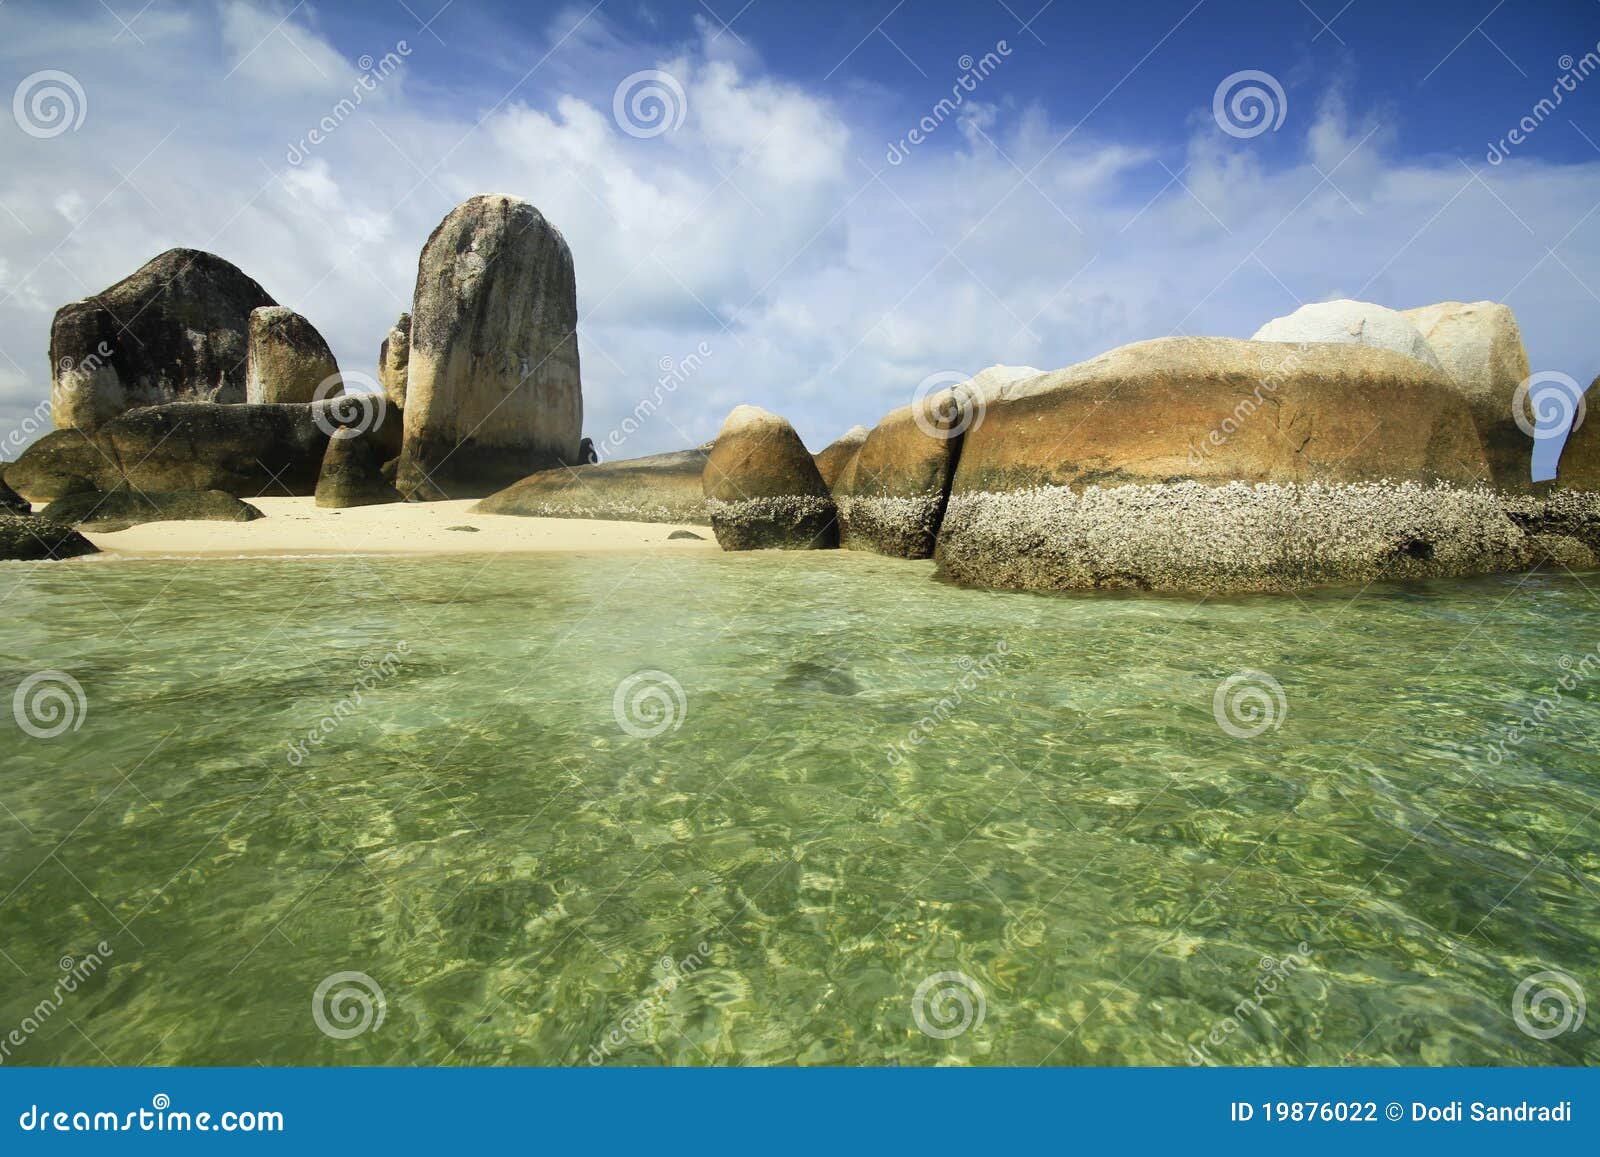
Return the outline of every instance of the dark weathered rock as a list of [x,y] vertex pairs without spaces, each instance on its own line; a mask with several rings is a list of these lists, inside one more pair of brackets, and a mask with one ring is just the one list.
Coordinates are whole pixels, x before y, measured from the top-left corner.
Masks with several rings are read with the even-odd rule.
[[158,256],[126,278],[98,294],[64,306],[56,314],[51,332],[52,408],[56,427],[91,429],[129,408],[181,401],[244,402],[250,313],[257,307],[277,304],[261,286],[223,258],[199,250],[173,249]]
[[482,500],[474,509],[486,513],[547,517],[589,518],[649,522],[710,522],[701,485],[710,445],[690,450],[599,464],[560,468],[536,473]]
[[595,464],[599,462],[599,456],[591,438],[583,437],[580,442],[577,465]]
[[401,315],[380,346],[378,377],[387,398],[396,407],[403,410],[405,405],[410,342],[411,314],[407,312]]
[[864,425],[856,425],[813,457],[825,485],[832,489],[869,435],[869,430]]
[[97,552],[97,548],[73,528],[37,516],[0,513],[0,560],[38,560],[70,558]]
[[704,541],[704,536],[685,529],[671,531],[668,536],[668,540],[689,540]]
[[31,509],[31,504],[13,490],[0,477],[0,513],[9,514],[28,514]]
[[57,430],[36,441],[4,472],[7,483],[33,502],[47,502],[78,491],[113,491],[127,487],[143,491],[219,490],[248,499],[264,494],[311,495],[314,491],[329,437],[336,428],[353,425],[374,428],[392,455],[397,452],[399,430],[381,397],[369,395],[349,395],[309,405],[176,403],[134,410],[109,420],[93,431]]
[[383,477],[382,466],[389,452],[377,431],[364,431],[354,428],[336,430],[328,442],[315,491],[315,505],[327,508],[346,508],[402,501],[401,494]]
[[706,461],[702,486],[715,537],[724,550],[777,549],[824,549],[838,546],[838,531],[835,504],[813,460],[787,420],[753,406],[736,407],[727,418]]
[[1114,587],[1192,591],[1287,590],[1314,584],[1515,570],[1522,556],[1523,537],[1492,492],[1477,485],[1489,473],[1481,442],[1461,395],[1443,373],[1406,356],[1368,346],[1181,338],[1137,343],[1074,367],[1003,388],[965,439],[938,541],[937,557],[947,575],[970,585],[1035,589]]
[[405,437],[396,484],[407,497],[425,500],[488,495],[537,471],[577,461],[582,414],[576,322],[576,293],[572,255],[562,235],[529,203],[504,195],[475,196],[451,212],[432,233],[420,256],[411,325],[404,412]]
[[125,488],[106,493],[91,491],[68,495],[51,502],[41,513],[40,517],[65,525],[106,532],[150,522],[185,520],[230,521],[251,521],[264,516],[259,509],[227,493],[215,490],[205,491],[144,492]]
[[335,396],[343,392],[334,355],[318,331],[301,315],[283,306],[264,306],[253,310],[250,316],[245,400],[250,403],[304,403]]

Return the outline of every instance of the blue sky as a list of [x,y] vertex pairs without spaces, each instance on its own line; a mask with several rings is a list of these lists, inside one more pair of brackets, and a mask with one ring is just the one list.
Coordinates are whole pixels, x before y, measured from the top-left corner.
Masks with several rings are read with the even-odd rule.
[[[776,0],[543,4],[424,0],[297,4],[290,0],[12,2],[0,9],[0,60],[13,90],[42,69],[68,73],[83,90],[81,125],[43,138],[0,120],[0,425],[15,431],[48,393],[48,320],[59,305],[106,285],[172,244],[209,248],[234,261],[328,335],[345,369],[371,373],[379,341],[409,298],[419,245],[451,205],[478,191],[513,192],[537,203],[568,236],[578,269],[587,431],[633,455],[707,439],[733,404],[753,402],[788,415],[813,447],[906,401],[925,377],[1007,363],[1054,369],[1132,340],[1182,333],[1242,336],[1304,302],[1351,295],[1402,308],[1445,299],[1506,301],[1521,319],[1534,367],[1590,381],[1600,363],[1600,75],[1580,81],[1497,163],[1485,157],[1600,39],[1600,5],[1589,0],[1410,4],[1336,0],[1088,4],[1031,0],[780,5]],[[1281,124],[1255,135],[1227,132],[1212,110],[1219,83],[1246,70],[1270,75]],[[671,77],[674,126],[658,134],[619,119],[614,99],[624,79],[646,69]],[[397,63],[317,145],[292,149],[352,91],[364,62],[388,55]],[[696,368],[637,429],[627,421],[663,374],[696,354]],[[934,107],[986,52],[997,62],[947,116]],[[932,114],[936,126],[891,165],[887,148]]]

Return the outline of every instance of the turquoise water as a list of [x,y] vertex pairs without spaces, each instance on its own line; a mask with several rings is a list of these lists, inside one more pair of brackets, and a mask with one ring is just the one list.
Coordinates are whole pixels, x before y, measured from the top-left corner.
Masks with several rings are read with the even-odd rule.
[[[1135,596],[1049,597],[959,590],[935,581],[930,565],[833,554],[85,562],[0,565],[0,690],[52,669],[81,686],[61,735],[40,739],[6,723],[0,754],[0,1038],[4,1064],[1188,1064],[1199,1054],[1217,1064],[1567,1064],[1600,1062],[1594,1017],[1542,1040],[1518,1027],[1518,983],[1553,969],[1600,993],[1600,666],[1600,576],[1528,576],[1204,602]],[[1244,670],[1242,685],[1225,731],[1213,708],[1219,683]],[[1521,743],[1504,731],[1555,689],[1562,694]],[[34,731],[61,726],[40,701]]]

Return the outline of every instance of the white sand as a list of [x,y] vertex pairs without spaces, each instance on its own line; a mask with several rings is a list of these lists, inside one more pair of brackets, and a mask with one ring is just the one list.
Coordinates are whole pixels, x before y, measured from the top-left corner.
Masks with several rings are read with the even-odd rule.
[[[266,517],[251,522],[173,521],[149,523],[110,533],[86,532],[86,536],[106,554],[126,556],[209,556],[338,554],[483,554],[649,550],[702,551],[719,549],[709,528],[699,525],[526,517],[469,513],[476,500],[391,504],[336,510],[318,508],[311,497],[263,497],[250,500]],[[703,536],[703,540],[668,540],[669,533],[682,528]],[[477,533],[447,529],[456,526],[474,526]]]

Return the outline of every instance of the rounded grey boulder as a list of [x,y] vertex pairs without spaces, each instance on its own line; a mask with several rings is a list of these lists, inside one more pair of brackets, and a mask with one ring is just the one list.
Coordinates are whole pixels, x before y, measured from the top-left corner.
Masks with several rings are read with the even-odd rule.
[[576,462],[581,434],[582,403],[579,370],[575,273],[567,241],[531,203],[505,195],[480,195],[455,208],[434,231],[420,254],[410,333],[404,413],[404,441],[396,484],[407,497],[425,500],[488,495],[536,471]]
[[329,383],[321,395],[324,399],[342,393],[342,384],[337,381],[338,365],[325,340],[305,317],[283,306],[264,306],[250,313],[245,400],[252,404],[275,403],[307,403],[316,399],[319,386]]
[[337,430],[328,441],[315,491],[315,505],[326,508],[345,508],[399,502],[402,495],[383,477],[383,465],[388,452],[377,433],[352,427]]

